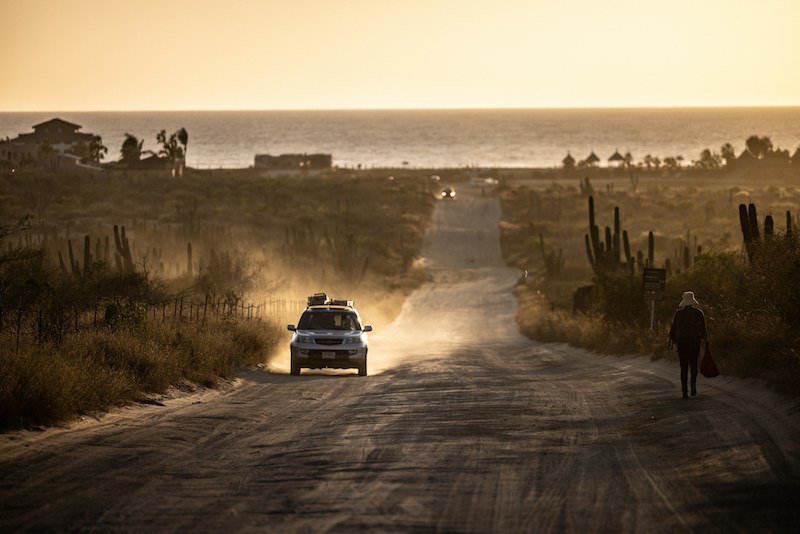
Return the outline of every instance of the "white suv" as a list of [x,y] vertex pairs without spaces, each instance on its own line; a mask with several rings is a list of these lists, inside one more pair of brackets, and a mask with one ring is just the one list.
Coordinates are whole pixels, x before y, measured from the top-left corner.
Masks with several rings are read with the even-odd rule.
[[357,368],[360,376],[367,376],[368,332],[372,331],[372,326],[362,326],[361,319],[351,300],[328,299],[326,294],[320,293],[308,297],[308,304],[300,318],[297,326],[290,324],[287,329],[294,332],[290,343],[291,359],[291,375],[299,375],[301,368]]

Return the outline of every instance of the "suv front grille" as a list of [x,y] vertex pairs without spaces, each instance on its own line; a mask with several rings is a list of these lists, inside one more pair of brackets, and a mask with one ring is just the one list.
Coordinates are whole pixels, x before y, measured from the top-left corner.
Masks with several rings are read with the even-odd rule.
[[317,344],[324,345],[338,345],[343,343],[343,339],[341,338],[316,338],[315,341]]

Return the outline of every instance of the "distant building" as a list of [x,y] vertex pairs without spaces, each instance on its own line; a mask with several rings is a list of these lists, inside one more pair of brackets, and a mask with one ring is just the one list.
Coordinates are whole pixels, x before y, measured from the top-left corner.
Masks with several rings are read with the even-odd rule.
[[625,159],[619,152],[615,150],[615,152],[610,156],[609,160],[609,166],[621,167],[625,164]]
[[15,167],[19,165],[32,164],[39,158],[41,148],[45,143],[54,149],[54,156],[64,155],[75,147],[80,142],[89,145],[94,137],[93,134],[79,132],[82,126],[56,118],[33,126],[34,132],[19,135],[13,139],[0,140],[0,160],[7,166]]
[[598,165],[600,161],[600,158],[593,152],[595,151],[591,151],[590,155],[586,158],[585,163],[588,166],[593,167]]
[[[751,152],[745,148],[742,153],[737,158],[735,164],[740,167],[783,167],[788,166],[795,161],[794,156],[790,156],[789,151],[785,149],[771,150],[765,154],[763,158],[759,159]],[[797,151],[800,152],[800,147]]]
[[568,170],[570,169],[574,169],[576,163],[575,159],[571,155],[569,151],[567,155],[562,161],[563,168]]
[[255,168],[277,173],[296,174],[316,174],[332,170],[332,155],[328,154],[283,154],[278,156],[274,156],[267,154],[260,154],[255,156]]

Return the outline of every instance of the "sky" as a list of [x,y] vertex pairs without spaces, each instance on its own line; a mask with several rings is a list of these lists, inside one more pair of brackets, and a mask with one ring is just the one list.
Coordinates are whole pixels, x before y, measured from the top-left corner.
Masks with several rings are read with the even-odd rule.
[[0,0],[0,111],[94,111],[153,110],[518,108],[689,106],[765,106],[800,105],[800,69],[796,68],[800,45],[800,0],[307,0]]

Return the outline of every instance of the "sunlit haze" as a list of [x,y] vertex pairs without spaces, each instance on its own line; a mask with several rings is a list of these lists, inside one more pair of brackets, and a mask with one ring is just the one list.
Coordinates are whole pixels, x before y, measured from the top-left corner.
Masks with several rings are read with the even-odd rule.
[[487,108],[665,106],[800,105],[800,73],[795,64],[800,45],[800,2],[793,0],[732,1],[568,0],[406,0],[401,2],[378,0],[229,0],[123,1],[1,0],[0,62],[3,66],[0,111],[113,110]]

